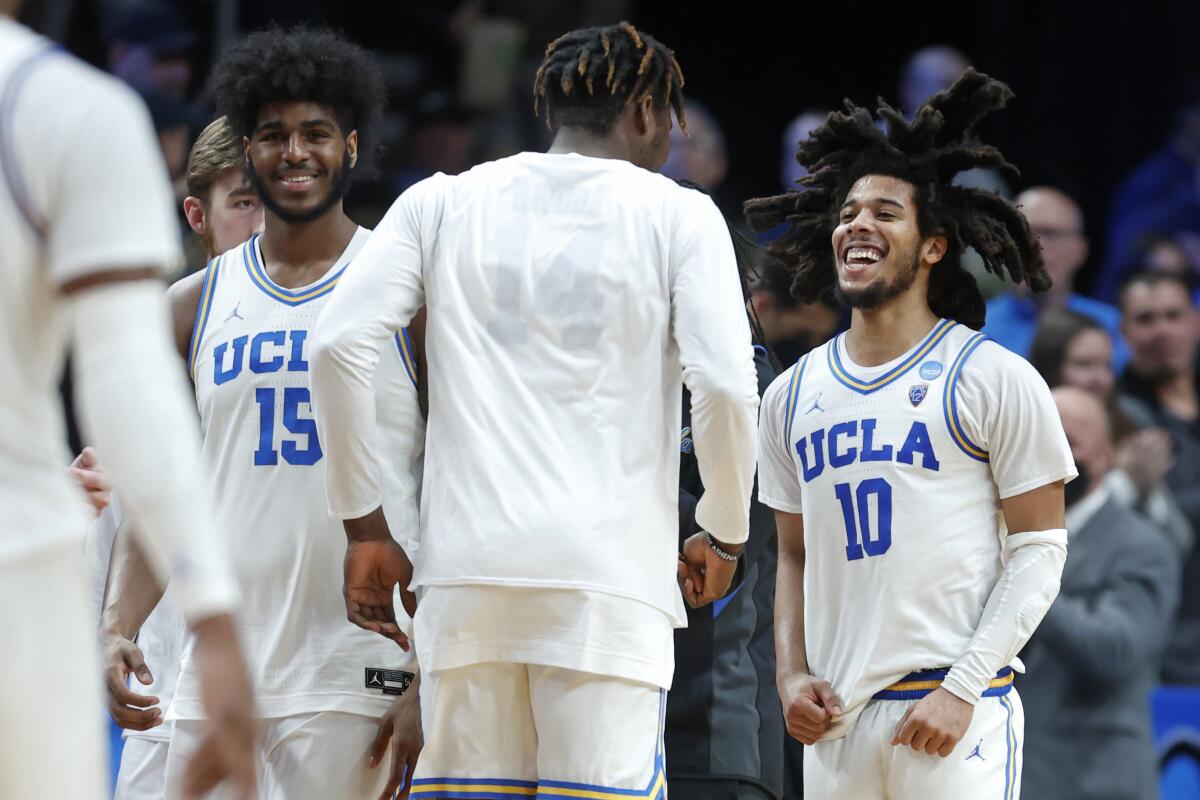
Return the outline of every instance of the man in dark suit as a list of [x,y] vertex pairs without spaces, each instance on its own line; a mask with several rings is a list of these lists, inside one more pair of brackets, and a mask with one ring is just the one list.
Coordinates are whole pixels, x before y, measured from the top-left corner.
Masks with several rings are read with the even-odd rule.
[[1110,500],[1103,479],[1115,461],[1109,421],[1101,402],[1081,390],[1062,386],[1053,392],[1080,476],[1066,487],[1069,548],[1059,596],[1022,654],[1027,671],[1017,682],[1027,712],[1023,796],[1059,800],[1144,800],[1158,797],[1156,759],[1152,740],[1148,695],[1154,687],[1179,596],[1180,567],[1178,556],[1164,535],[1142,516]]

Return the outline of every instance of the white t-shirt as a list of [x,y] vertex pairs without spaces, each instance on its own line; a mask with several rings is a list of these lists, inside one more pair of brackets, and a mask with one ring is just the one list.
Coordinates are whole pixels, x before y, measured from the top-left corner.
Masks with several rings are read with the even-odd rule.
[[[748,537],[748,509],[754,469],[754,414],[758,401],[753,354],[732,245],[723,219],[708,197],[624,161],[571,154],[525,153],[481,165],[457,177],[435,176],[414,186],[397,200],[346,274],[318,323],[316,352],[329,360],[327,373],[314,361],[314,400],[328,455],[330,508],[337,517],[358,517],[378,506],[370,392],[360,391],[389,329],[405,324],[423,303],[428,307],[427,352],[430,368],[430,407],[422,501],[422,543],[415,584],[430,590],[470,585],[516,586],[598,593],[650,608],[675,626],[684,624],[676,581],[678,456],[682,382],[692,390],[695,450],[707,490],[697,510],[697,521],[721,540],[740,543]],[[418,648],[438,648],[440,632],[471,620],[423,618],[418,611]],[[555,637],[561,651],[587,649],[587,618]],[[640,651],[655,652],[669,626],[649,625]]]
[[764,396],[760,424],[759,499],[778,511],[803,514],[805,547],[805,644],[811,673],[830,682],[845,706],[825,738],[843,736],[871,696],[911,672],[952,666],[966,651],[1001,571],[1005,526],[999,501],[1077,474],[1051,393],[1031,364],[965,326],[941,319],[922,342],[892,362],[874,367],[859,367],[849,358],[843,334],[809,353],[772,383]]
[[166,274],[182,260],[177,226],[171,216],[173,201],[160,152],[146,110],[132,90],[63,53],[13,21],[0,16],[0,277],[4,286],[0,302],[0,434],[0,562],[20,557],[66,536],[83,537],[89,517],[82,492],[69,480],[65,465],[70,463],[57,389],[63,363],[65,335],[69,324],[59,287],[68,281],[117,267],[154,267]]

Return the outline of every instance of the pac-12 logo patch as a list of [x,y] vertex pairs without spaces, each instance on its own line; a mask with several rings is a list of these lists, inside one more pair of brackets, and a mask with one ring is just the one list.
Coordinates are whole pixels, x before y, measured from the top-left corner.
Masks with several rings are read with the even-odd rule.
[[411,672],[378,668],[365,668],[365,688],[378,690],[387,695],[401,695],[410,687],[416,675]]
[[943,373],[943,365],[937,361],[927,361],[920,366],[919,371],[920,377],[925,380],[931,380],[935,379]]
[[922,385],[914,385],[910,387],[908,396],[910,401],[914,407],[919,405],[927,395],[928,387],[929,386],[921,384]]

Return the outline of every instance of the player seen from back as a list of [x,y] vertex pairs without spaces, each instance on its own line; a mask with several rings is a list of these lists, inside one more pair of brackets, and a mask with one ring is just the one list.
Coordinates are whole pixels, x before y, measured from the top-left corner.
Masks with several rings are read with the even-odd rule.
[[[747,533],[757,389],[747,320],[729,233],[712,200],[655,173],[667,156],[673,111],[679,117],[683,74],[670,49],[628,24],[571,31],[550,44],[535,83],[536,102],[555,135],[549,153],[525,153],[478,166],[458,176],[434,175],[400,196],[346,274],[318,323],[313,353],[313,385],[322,440],[327,445],[330,507],[350,536],[345,591],[351,616],[360,624],[395,637],[392,586],[409,582],[409,562],[382,515],[372,376],[395,330],[427,303],[430,353],[429,423],[422,499],[422,541],[413,584],[421,593],[415,628],[423,676],[421,695],[427,737],[412,797],[662,797],[665,781],[661,736],[664,693],[673,674],[672,628],[683,623],[678,570],[689,601],[702,605],[726,593]],[[691,389],[694,449],[707,490],[695,510],[702,534],[688,539],[681,562],[676,538],[681,382]]]

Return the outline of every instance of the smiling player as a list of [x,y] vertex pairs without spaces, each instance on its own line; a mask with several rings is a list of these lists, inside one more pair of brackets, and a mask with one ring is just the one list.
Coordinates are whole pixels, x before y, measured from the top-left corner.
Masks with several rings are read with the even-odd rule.
[[760,500],[776,509],[781,551],[776,609],[777,679],[789,732],[805,744],[805,797],[1012,798],[1019,794],[1022,709],[1011,682],[1017,654],[1055,597],[1066,553],[1062,483],[1076,473],[1049,389],[1029,364],[976,332],[984,322],[984,302],[974,281],[958,262],[965,247],[974,246],[990,269],[1044,291],[1049,285],[1033,236],[1018,210],[998,195],[950,185],[957,171],[977,166],[1007,167],[999,151],[978,142],[973,126],[1012,97],[1006,86],[970,70],[954,87],[934,97],[909,123],[887,106],[880,108],[886,134],[867,110],[847,103],[801,146],[797,161],[810,170],[805,191],[747,202],[747,216],[757,229],[790,222],[789,230],[771,249],[795,270],[794,295],[808,303],[830,290],[853,309],[851,330],[810,353],[776,381],[764,396],[760,433]]

